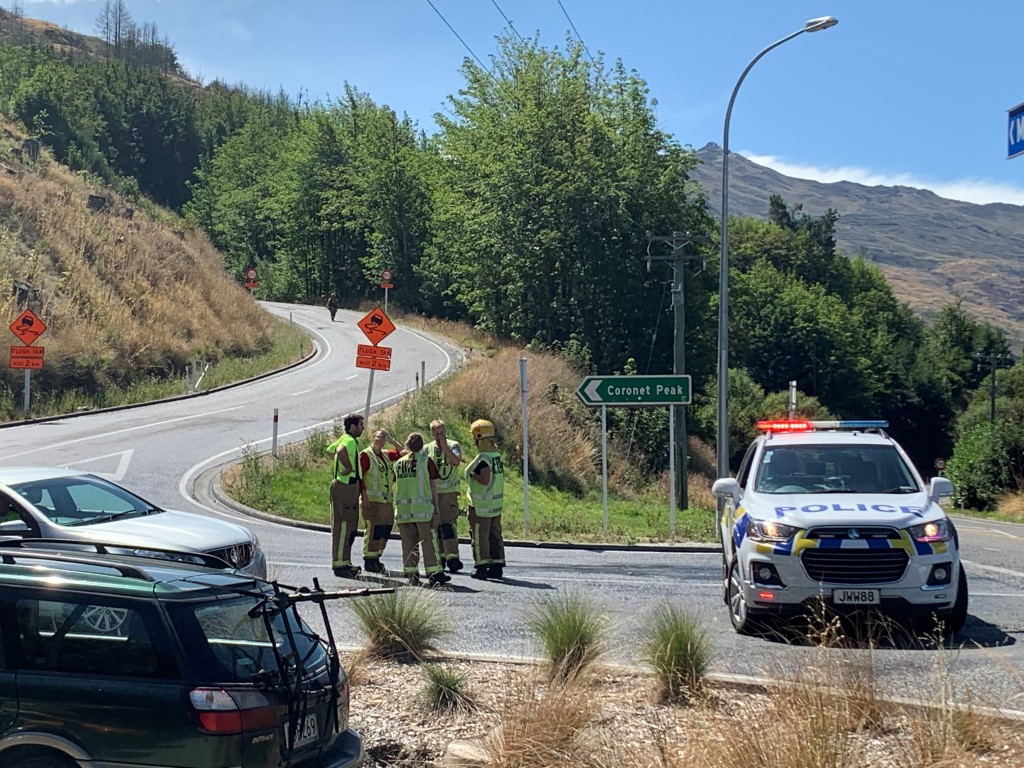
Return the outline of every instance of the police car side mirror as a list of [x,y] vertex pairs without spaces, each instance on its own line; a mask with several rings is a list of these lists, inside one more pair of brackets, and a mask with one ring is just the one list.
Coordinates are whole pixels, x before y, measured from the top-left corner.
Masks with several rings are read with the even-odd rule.
[[715,481],[712,487],[712,492],[715,497],[720,498],[730,498],[736,501],[739,501],[741,494],[738,482],[735,478],[722,478]]
[[930,482],[930,487],[929,494],[932,500],[937,502],[942,498],[947,498],[952,496],[954,492],[953,486],[950,480],[944,477],[933,477]]

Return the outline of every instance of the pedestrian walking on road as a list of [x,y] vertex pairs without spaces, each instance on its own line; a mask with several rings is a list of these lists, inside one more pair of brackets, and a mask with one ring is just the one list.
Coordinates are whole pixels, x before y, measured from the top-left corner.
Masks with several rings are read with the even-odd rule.
[[504,542],[501,524],[503,501],[504,473],[502,456],[497,449],[495,428],[492,422],[480,418],[472,423],[470,429],[476,443],[478,454],[464,470],[467,481],[468,513],[474,556],[474,569],[470,577],[477,579],[502,579],[505,563]]
[[437,532],[441,551],[442,564],[451,574],[460,571],[464,567],[459,555],[457,523],[460,512],[459,503],[461,480],[457,467],[462,463],[462,454],[459,442],[447,439],[445,422],[437,418],[429,425],[434,440],[428,447],[428,451],[437,468],[439,477],[436,483],[439,521]]
[[[362,492],[362,507],[365,524],[363,543],[364,570],[369,573],[386,573],[381,558],[394,526],[394,499],[395,477],[393,464],[400,458],[399,445],[386,430],[380,429],[373,433],[370,446],[359,453],[360,485]],[[389,442],[394,446],[395,450],[385,450],[384,445]]]
[[334,474],[330,487],[330,495],[332,518],[332,564],[334,575],[344,578],[356,578],[360,573],[360,568],[351,564],[351,549],[358,529],[360,489],[357,440],[364,431],[365,423],[362,414],[351,413],[343,418],[344,433],[326,449],[334,454]]
[[410,584],[419,584],[419,564],[421,553],[426,575],[430,584],[440,584],[451,580],[443,570],[441,562],[436,529],[438,523],[436,481],[438,477],[437,467],[424,448],[422,433],[414,432],[407,437],[404,448],[404,454],[394,464],[396,480],[395,503],[395,515],[399,528],[403,554],[403,574],[409,578]]

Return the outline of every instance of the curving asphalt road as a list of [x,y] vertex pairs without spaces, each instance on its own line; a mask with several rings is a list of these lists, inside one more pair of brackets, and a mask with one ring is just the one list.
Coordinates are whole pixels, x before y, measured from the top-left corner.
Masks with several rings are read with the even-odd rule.
[[[280,443],[302,440],[309,428],[325,427],[344,413],[364,410],[369,373],[354,367],[355,345],[366,341],[356,324],[361,314],[341,311],[333,324],[324,308],[270,303],[267,310],[307,327],[316,341],[317,352],[308,362],[283,373],[199,397],[9,427],[0,431],[0,465],[57,465],[87,469],[128,485],[156,503],[243,522],[258,534],[270,561],[271,575],[286,583],[303,584],[317,576],[326,588],[356,585],[333,577],[329,567],[329,538],[325,530],[299,527],[264,517],[255,517],[218,499],[214,492],[220,468],[236,460],[246,446],[269,449],[274,408],[279,410]],[[816,665],[820,651],[767,638],[740,637],[734,634],[721,599],[720,554],[705,545],[658,550],[511,548],[504,582],[475,582],[462,573],[445,589],[432,591],[452,616],[453,634],[444,646],[455,653],[532,657],[538,652],[524,619],[536,601],[571,589],[586,593],[611,617],[613,632],[610,653],[620,662],[638,659],[639,627],[647,613],[661,601],[672,601],[691,611],[710,631],[716,650],[715,672],[750,676],[785,674]],[[941,694],[944,679],[961,697],[972,691],[976,703],[1024,710],[1024,650],[1017,641],[1024,629],[1024,530],[1022,526],[957,519],[971,586],[970,617],[954,648],[942,653],[898,642],[852,653],[859,663],[872,664],[878,684],[891,693],[930,700]],[[393,348],[392,371],[375,373],[373,397],[374,409],[414,389],[421,366],[430,381],[457,365],[461,353],[441,339],[400,327],[384,344]],[[362,642],[343,604],[331,604],[338,642],[353,646]],[[399,568],[399,545],[393,540],[383,558],[388,568]]]

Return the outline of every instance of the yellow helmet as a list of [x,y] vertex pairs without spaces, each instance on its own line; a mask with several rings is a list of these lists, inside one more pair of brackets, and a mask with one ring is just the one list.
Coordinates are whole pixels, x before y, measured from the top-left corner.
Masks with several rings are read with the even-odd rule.
[[487,420],[482,419],[478,419],[471,424],[470,429],[475,441],[489,438],[493,439],[496,433],[493,423]]

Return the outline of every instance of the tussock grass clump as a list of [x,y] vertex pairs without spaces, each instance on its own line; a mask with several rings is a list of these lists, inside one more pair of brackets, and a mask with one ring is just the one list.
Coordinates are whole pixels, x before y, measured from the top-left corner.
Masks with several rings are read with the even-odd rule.
[[711,640],[707,632],[696,618],[670,603],[658,606],[642,629],[641,649],[644,659],[653,668],[659,699],[671,701],[688,700],[699,694],[703,687],[705,677],[710,667],[713,652]]
[[567,592],[556,597],[542,601],[528,615],[527,624],[539,637],[549,668],[549,675],[552,680],[565,681],[573,680],[595,663],[603,653],[608,633],[608,620],[591,601],[577,592]]
[[369,655],[366,649],[362,648],[355,652],[346,655],[342,657],[342,664],[347,674],[350,686],[354,687],[366,684],[372,679],[372,674],[368,666]]
[[372,656],[400,661],[419,661],[428,655],[438,651],[437,642],[451,633],[450,624],[442,612],[440,604],[425,591],[400,589],[392,593],[356,598],[349,603],[349,607],[356,618],[358,626],[367,638],[366,651]]
[[587,687],[577,682],[554,686],[545,685],[534,679],[514,684],[505,694],[499,727],[485,740],[485,747],[490,755],[492,768],[553,768],[566,766],[597,767],[592,750],[582,737],[597,714]]
[[427,664],[422,667],[425,681],[419,693],[419,699],[428,708],[444,714],[467,714],[476,708],[476,699],[468,689],[468,676],[449,666],[440,664]]

